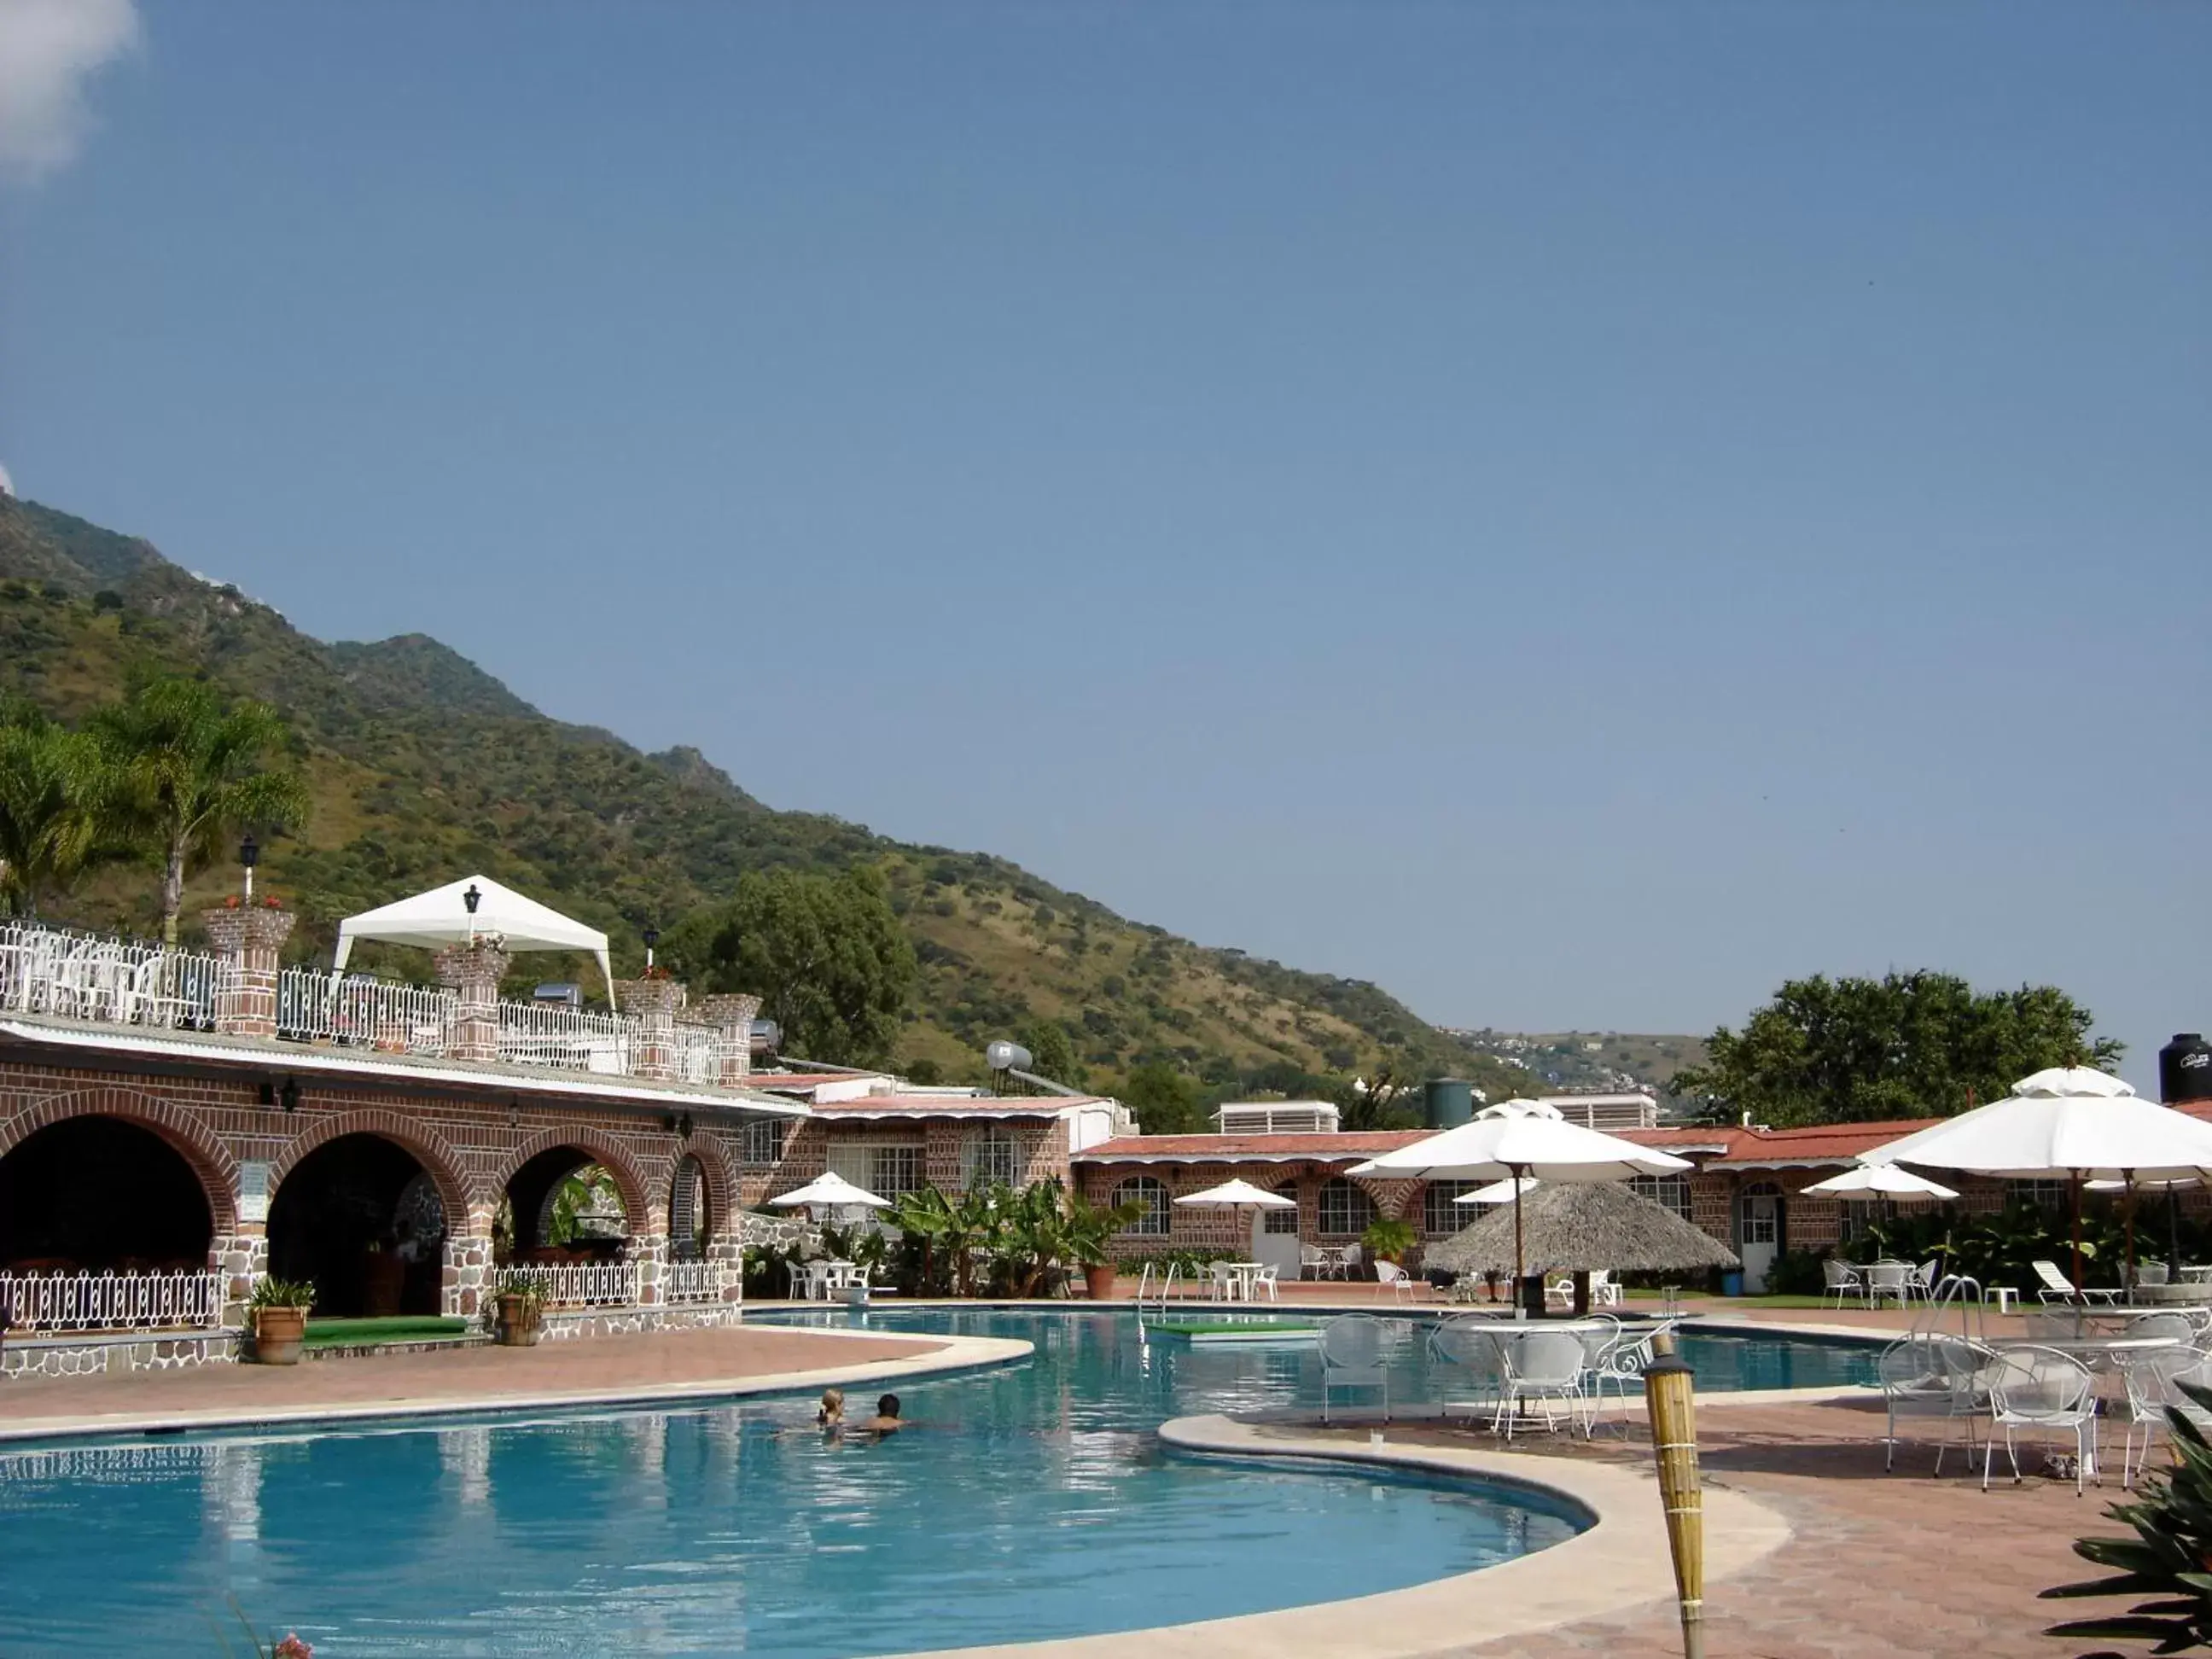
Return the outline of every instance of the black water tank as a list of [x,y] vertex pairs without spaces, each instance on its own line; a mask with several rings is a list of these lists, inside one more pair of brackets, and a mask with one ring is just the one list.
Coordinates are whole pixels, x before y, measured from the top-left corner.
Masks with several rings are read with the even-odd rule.
[[2178,1033],[2160,1052],[2160,1079],[2161,1100],[2170,1104],[2212,1099],[2212,1048],[2199,1033]]

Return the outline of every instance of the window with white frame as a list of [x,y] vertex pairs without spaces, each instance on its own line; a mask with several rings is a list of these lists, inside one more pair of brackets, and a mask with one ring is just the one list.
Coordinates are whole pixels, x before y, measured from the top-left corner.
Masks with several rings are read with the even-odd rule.
[[2005,1197],[2008,1204],[2027,1204],[2046,1208],[2065,1207],[2069,1199],[2069,1183],[2062,1179],[2008,1180],[2005,1184]]
[[743,1131],[742,1154],[744,1164],[749,1167],[769,1167],[781,1164],[785,1156],[789,1123],[783,1118],[757,1118],[746,1122]]
[[1113,1189],[1110,1201],[1116,1206],[1134,1202],[1144,1205],[1144,1212],[1124,1230],[1133,1237],[1168,1237],[1172,1228],[1169,1190],[1164,1183],[1152,1176],[1139,1176],[1124,1180]]
[[1375,1205],[1367,1193],[1346,1178],[1336,1177],[1323,1184],[1318,1194],[1318,1231],[1322,1235],[1355,1236],[1364,1234],[1376,1218]]
[[1290,1200],[1291,1208],[1269,1208],[1264,1212],[1263,1230],[1266,1234],[1296,1236],[1299,1230],[1300,1211],[1297,1208],[1298,1194],[1296,1182],[1280,1184],[1273,1188],[1274,1195]]
[[1685,1175],[1632,1176],[1628,1184],[1632,1191],[1668,1210],[1685,1221],[1692,1220],[1692,1205],[1689,1181]]
[[908,1142],[875,1142],[860,1140],[832,1143],[828,1160],[830,1170],[845,1180],[886,1199],[894,1199],[904,1193],[920,1190],[926,1184],[924,1152],[921,1144]]
[[1480,1206],[1456,1203],[1460,1197],[1480,1189],[1486,1183],[1474,1181],[1439,1180],[1429,1182],[1423,1197],[1423,1232],[1431,1237],[1452,1235],[1477,1218],[1483,1212]]
[[999,1182],[1012,1187],[1019,1185],[1020,1164],[1018,1142],[1011,1127],[994,1124],[970,1131],[962,1143],[962,1177],[963,1188]]

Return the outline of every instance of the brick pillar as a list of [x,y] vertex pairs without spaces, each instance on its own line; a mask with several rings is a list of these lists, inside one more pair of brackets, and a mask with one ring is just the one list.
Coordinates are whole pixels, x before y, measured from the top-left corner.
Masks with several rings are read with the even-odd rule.
[[671,978],[657,977],[621,981],[617,992],[619,1008],[629,1021],[633,1042],[631,1070],[633,1075],[650,1079],[673,1079],[677,1072],[673,1040],[674,1017],[685,1006],[688,994],[683,982]]
[[434,961],[441,983],[456,990],[458,1005],[448,1054],[452,1059],[489,1062],[498,1060],[497,989],[511,959],[495,939],[482,937],[471,944],[450,946],[437,953]]
[[202,915],[215,954],[225,960],[228,970],[216,1004],[217,1030],[238,1036],[270,1037],[276,1034],[276,994],[279,953],[296,921],[291,913],[268,908],[247,907],[211,908]]
[[702,999],[698,1005],[699,1012],[720,1029],[720,1083],[726,1086],[741,1085],[750,1074],[751,1027],[763,1001],[757,995],[719,993]]

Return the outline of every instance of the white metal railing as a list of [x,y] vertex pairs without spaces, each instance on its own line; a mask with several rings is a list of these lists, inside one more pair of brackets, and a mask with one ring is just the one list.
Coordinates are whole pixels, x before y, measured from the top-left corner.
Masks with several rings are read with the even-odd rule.
[[497,1005],[498,1051],[501,1060],[552,1068],[619,1075],[629,1073],[632,1042],[629,1023],[618,1014],[590,1011],[559,1004],[541,1004],[502,1000]]
[[114,1024],[169,1027],[212,1026],[229,965],[214,956],[167,950],[157,944],[118,939],[21,921],[0,924],[0,1009]]
[[443,1054],[450,1046],[458,1002],[452,989],[382,981],[362,975],[339,977],[312,969],[289,969],[277,975],[276,1024],[277,1036],[297,1042],[328,1042],[422,1054]]
[[521,1263],[503,1271],[502,1277],[528,1280],[538,1286],[548,1308],[562,1308],[634,1305],[638,1300],[638,1271],[635,1263]]
[[213,1270],[105,1273],[0,1273],[0,1303],[4,1303],[10,1333],[123,1331],[214,1328],[220,1323],[224,1304],[224,1275]]
[[[213,1030],[231,1012],[240,980],[234,964],[215,955],[166,949],[159,944],[106,938],[27,921],[0,922],[0,1013],[31,1013],[114,1024]],[[645,1042],[646,1022],[629,1013],[501,1000],[494,1014],[498,1059],[508,1064],[617,1076],[638,1076],[651,1051],[677,1081],[710,1087],[720,1080],[723,1039],[720,1027],[681,1019],[659,1023],[664,1036]],[[455,990],[295,967],[276,974],[276,1035],[291,1042],[354,1046],[429,1056],[452,1054],[461,1007]]]
[[665,1264],[662,1280],[664,1301],[671,1304],[717,1304],[722,1301],[726,1281],[723,1261],[711,1259],[674,1260]]
[[678,1020],[672,1027],[672,1069],[676,1079],[691,1085],[709,1085],[720,1080],[721,1060],[721,1036],[719,1028]]

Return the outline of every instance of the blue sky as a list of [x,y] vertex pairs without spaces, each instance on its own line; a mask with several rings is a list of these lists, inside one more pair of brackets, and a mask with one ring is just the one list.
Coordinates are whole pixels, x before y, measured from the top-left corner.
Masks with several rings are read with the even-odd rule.
[[1701,1030],[1738,1018],[1789,975],[1939,966],[1991,986],[2052,981],[2090,1003],[2143,1084],[2169,1031],[2212,1027],[2205,882],[2212,667],[2212,10],[2175,5],[1535,4],[130,6],[94,0],[0,22],[62,30],[0,73],[0,455],[22,493],[153,539],[328,638],[433,632],[556,715],[703,750],[769,803],[833,811],[902,837],[999,852],[1140,919],[1306,966],[1376,978],[1440,1022]]

